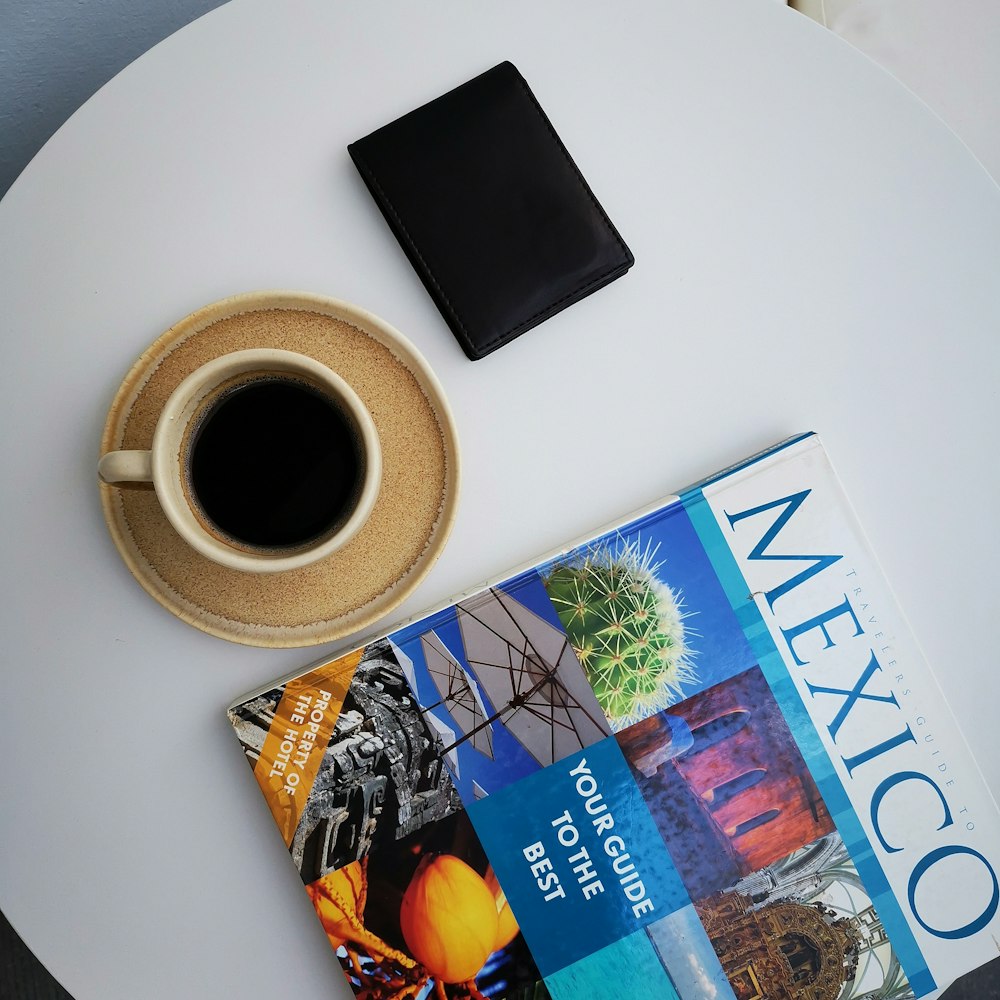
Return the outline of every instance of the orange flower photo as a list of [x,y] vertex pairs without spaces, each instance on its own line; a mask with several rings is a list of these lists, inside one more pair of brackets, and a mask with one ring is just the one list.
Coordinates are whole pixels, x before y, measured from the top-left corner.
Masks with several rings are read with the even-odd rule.
[[539,975],[506,898],[465,813],[461,812],[328,874],[307,886],[308,894],[355,993],[366,1000],[478,1000],[545,996]]

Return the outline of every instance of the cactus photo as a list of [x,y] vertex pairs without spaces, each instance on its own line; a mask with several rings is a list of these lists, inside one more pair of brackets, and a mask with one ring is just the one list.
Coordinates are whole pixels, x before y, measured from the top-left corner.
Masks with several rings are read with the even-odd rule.
[[660,566],[650,545],[641,550],[638,541],[621,541],[616,545],[605,541],[552,567],[544,577],[546,589],[601,706],[616,732],[680,700],[684,687],[695,679],[694,656],[686,641],[685,613],[679,595],[657,577]]
[[755,662],[733,610],[687,512],[679,504],[670,506],[625,528],[609,532],[540,566],[538,571],[550,601],[610,725],[616,733],[750,667]]

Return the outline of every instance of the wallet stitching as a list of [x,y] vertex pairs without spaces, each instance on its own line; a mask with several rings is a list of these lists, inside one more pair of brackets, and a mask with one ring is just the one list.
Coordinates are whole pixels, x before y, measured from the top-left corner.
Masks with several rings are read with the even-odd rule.
[[529,325],[547,313],[557,309],[562,303],[584,291],[591,286],[603,282],[608,276],[620,268],[622,264],[614,264],[593,278],[577,286],[561,297],[525,319],[508,328],[503,334],[499,335],[482,346],[488,347]]
[[[404,223],[387,192],[382,187],[366,159],[359,157],[359,161],[369,182],[375,187],[414,254],[423,266],[428,276],[460,330],[466,344],[472,352],[481,355],[510,340],[547,313],[555,311],[567,300],[602,282],[622,266],[624,262],[614,262],[598,275],[578,285],[556,300],[481,344],[474,342],[462,318]],[[526,82],[516,68],[512,67],[519,86],[525,94],[591,203],[627,258],[632,255],[598,201]]]

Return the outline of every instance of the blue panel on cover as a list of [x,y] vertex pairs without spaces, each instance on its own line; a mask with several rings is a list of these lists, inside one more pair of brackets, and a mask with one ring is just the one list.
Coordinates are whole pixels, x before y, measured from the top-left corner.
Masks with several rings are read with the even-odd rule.
[[653,947],[645,933],[640,931],[618,941],[546,978],[545,983],[553,1000],[621,1000],[623,995],[622,982],[626,972],[630,983],[641,984],[641,996],[663,1000],[690,1000],[685,997],[679,997],[659,960]]
[[542,974],[546,976],[688,904],[689,898],[614,738],[608,738],[470,806],[468,812]]

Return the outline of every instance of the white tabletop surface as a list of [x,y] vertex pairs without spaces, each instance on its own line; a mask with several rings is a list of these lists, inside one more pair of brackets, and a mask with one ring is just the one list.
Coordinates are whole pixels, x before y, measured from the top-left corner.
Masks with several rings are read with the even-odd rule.
[[795,0],[797,4],[807,3],[830,29],[853,44],[902,81],[953,129],[996,180],[1000,177],[1000,13],[992,0],[950,0],[946,5],[938,0]]
[[[233,645],[186,627],[149,598],[131,578],[103,525],[94,468],[105,411],[127,367],[161,331],[198,306],[238,291],[279,287],[312,290],[360,303],[400,328],[428,358],[450,396],[463,443],[464,494],[453,536],[442,558],[396,621],[793,432],[819,430],[995,794],[1000,790],[1000,733],[995,710],[996,569],[1000,546],[993,510],[1000,487],[994,440],[1000,414],[1000,190],[948,128],[900,85],[838,37],[793,11],[766,0],[599,4],[437,1],[432,4],[236,0],[159,44],[97,94],[54,137],[0,203],[0,301],[2,305],[4,696],[0,705],[0,908],[75,998],[325,997],[349,995],[223,713],[234,696],[313,659],[324,650],[269,651]],[[375,208],[345,150],[346,143],[506,58],[518,65],[637,259],[632,272],[484,361],[467,362]]]

